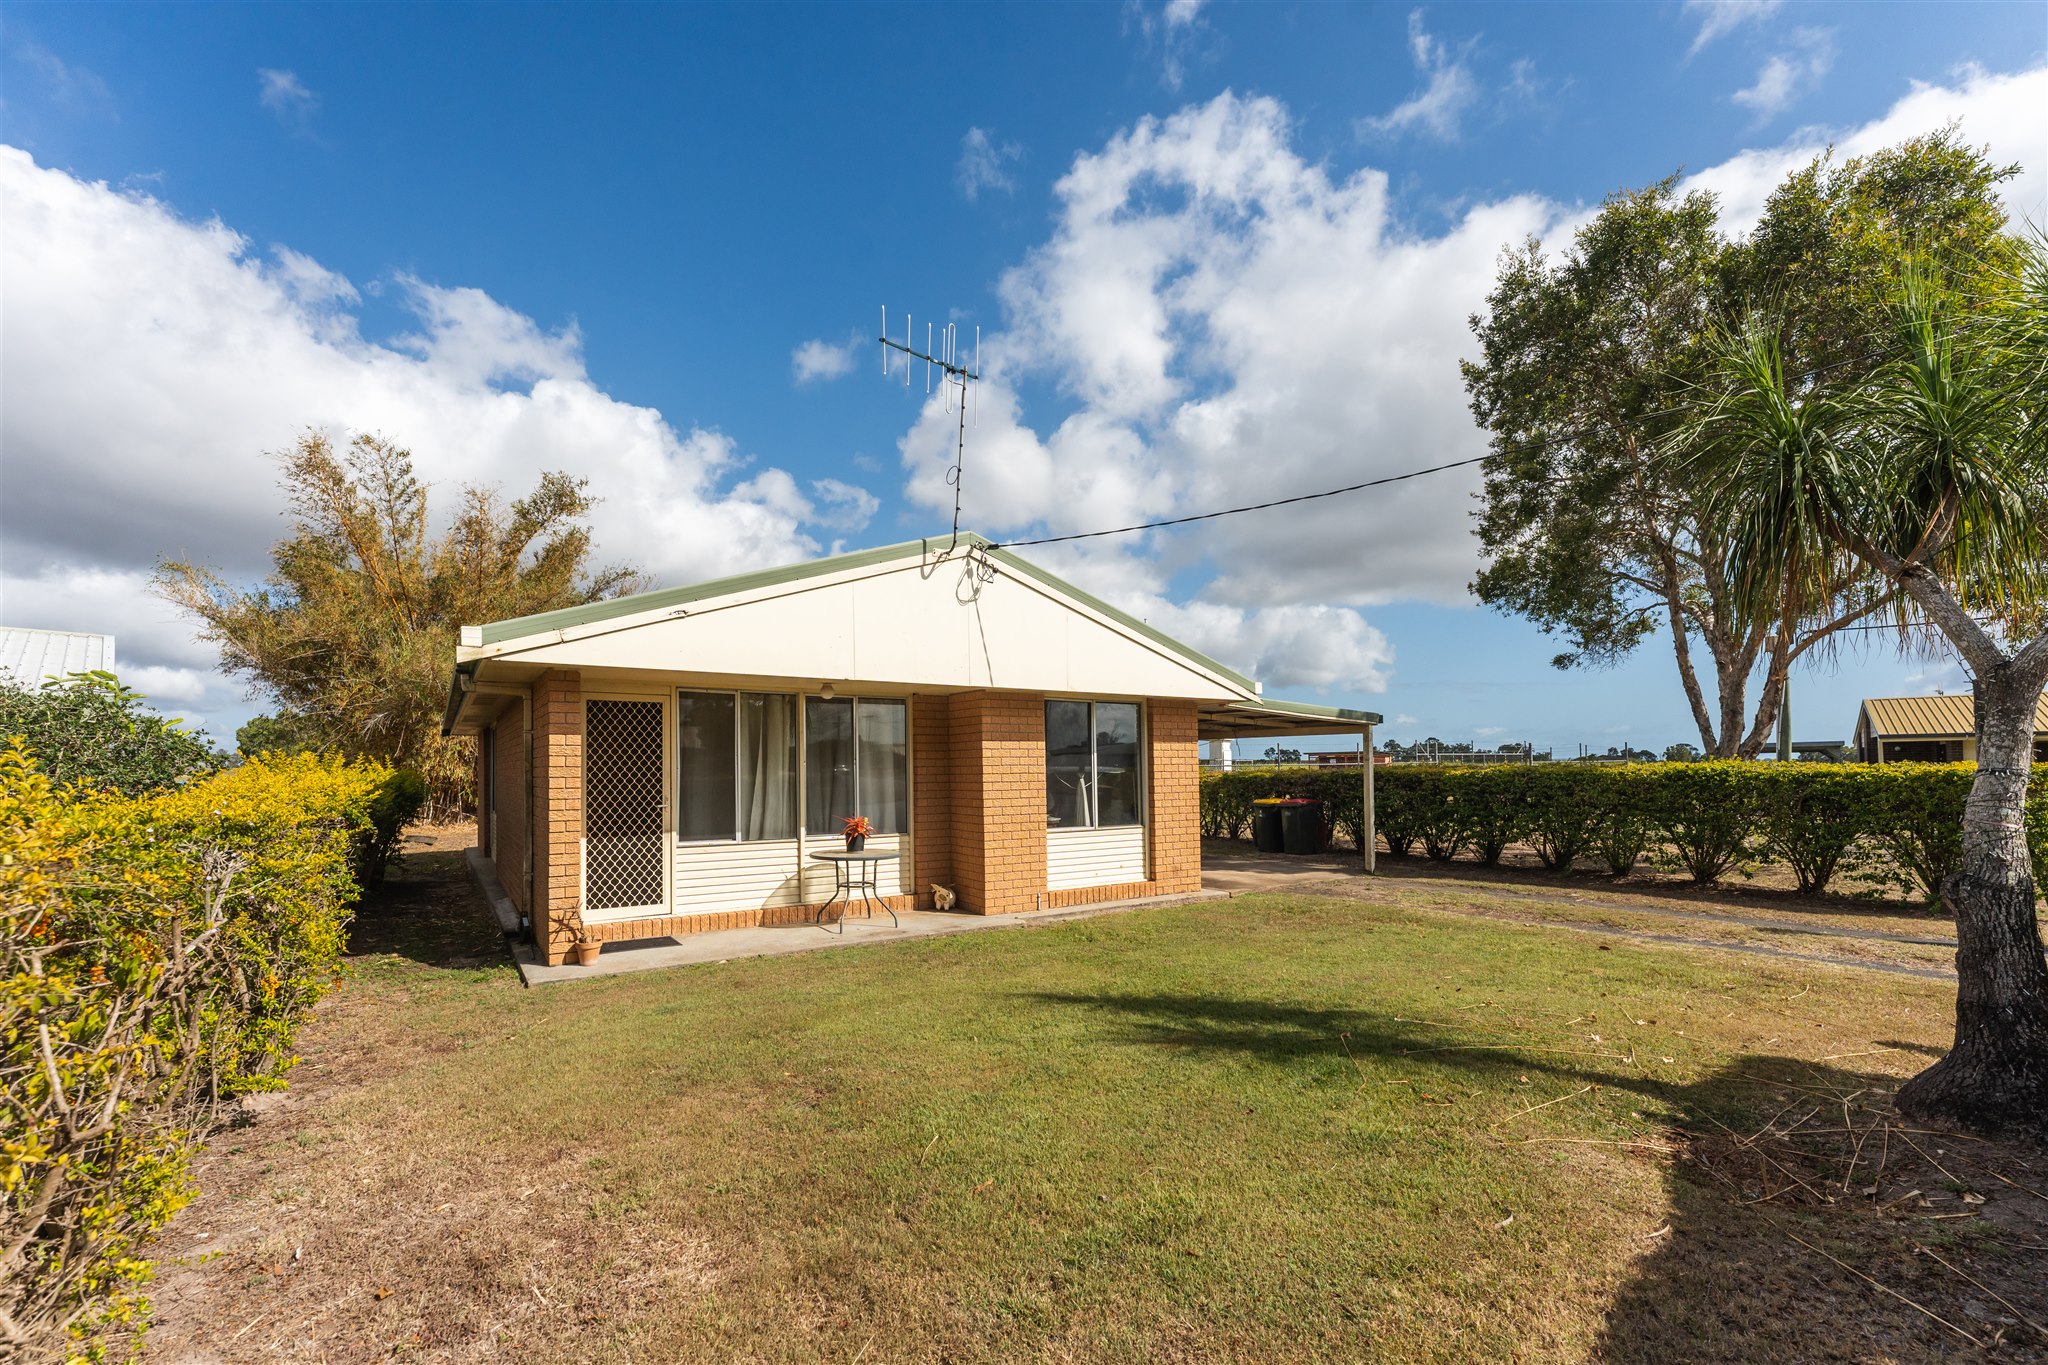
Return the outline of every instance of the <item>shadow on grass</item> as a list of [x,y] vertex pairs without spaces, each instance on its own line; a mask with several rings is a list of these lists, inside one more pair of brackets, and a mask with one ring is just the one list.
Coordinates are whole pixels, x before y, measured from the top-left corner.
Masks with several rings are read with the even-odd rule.
[[[2048,1322],[2048,1284],[2036,1246],[2048,1239],[2048,1214],[1997,1183],[1999,1166],[2033,1182],[2048,1166],[2048,1153],[1907,1129],[1889,1109],[1896,1078],[1775,1055],[1742,1055],[1693,1084],[1677,1085],[1507,1042],[1465,1043],[1466,1034],[1360,1009],[1326,1008],[1199,993],[1038,993],[1031,1000],[1099,1012],[1133,1045],[1212,1050],[1285,1066],[1347,1050],[1354,1059],[1454,1067],[1476,1084],[1508,1089],[1530,1072],[1641,1094],[1678,1116],[1663,1136],[1667,1207],[1645,1211],[1633,1269],[1608,1303],[1595,1359],[1614,1362],[1893,1361],[2048,1361],[2048,1338],[2023,1321]],[[1962,1201],[1965,1183],[1994,1197],[1989,1208]]]
[[349,958],[393,956],[434,968],[467,969],[509,962],[503,940],[471,879],[461,851],[410,851],[388,871],[385,883],[368,891],[358,905],[349,930]]

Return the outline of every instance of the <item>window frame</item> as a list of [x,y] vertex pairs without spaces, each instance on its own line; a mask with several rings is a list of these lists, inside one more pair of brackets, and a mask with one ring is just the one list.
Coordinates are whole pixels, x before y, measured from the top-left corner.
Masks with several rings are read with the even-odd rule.
[[[1143,700],[1047,695],[1044,700],[1045,727],[1043,772],[1049,776],[1051,764],[1050,708],[1056,704],[1085,704],[1088,709],[1088,800],[1090,824],[1054,824],[1050,810],[1045,813],[1047,833],[1058,833],[1062,831],[1149,828],[1149,791],[1148,712]],[[1135,819],[1106,824],[1100,821],[1100,729],[1096,722],[1096,707],[1105,705],[1130,706],[1137,712],[1136,756],[1133,771],[1137,773]]]
[[811,830],[810,825],[810,750],[809,719],[812,702],[845,703],[850,707],[848,741],[851,747],[850,781],[856,805],[861,801],[860,710],[864,704],[880,704],[900,707],[903,715],[903,828],[896,830],[877,830],[873,837],[901,837],[909,834],[913,815],[913,802],[911,798],[911,723],[909,698],[883,695],[831,696],[804,694],[799,723],[799,763],[800,783],[798,829],[803,838],[831,839],[844,837],[841,831],[829,829]]
[[[853,789],[859,797],[859,755],[858,704],[865,701],[901,705],[904,717],[903,760],[904,819],[903,829],[874,837],[911,838],[915,821],[915,727],[910,696],[882,694],[826,698],[821,693],[757,688],[676,686],[670,689],[675,745],[668,775],[678,793],[671,806],[674,843],[677,847],[703,848],[750,844],[776,844],[840,838],[836,831],[811,832],[807,829],[809,797],[809,702],[813,700],[848,701],[856,707],[852,740],[854,750]],[[741,747],[738,740],[743,698],[749,695],[794,698],[796,817],[794,834],[774,839],[749,839],[742,837],[742,787],[740,776]],[[689,695],[730,697],[734,705],[732,834],[710,838],[686,838],[681,831],[682,761],[679,699]]]
[[[803,694],[769,689],[692,687],[673,687],[670,701],[676,708],[676,747],[671,769],[677,792],[674,808],[674,841],[678,846],[705,847],[728,845],[790,843],[802,836],[803,768]],[[744,838],[743,785],[740,779],[741,747],[739,737],[743,720],[743,699],[748,696],[794,698],[792,728],[795,754],[792,773],[797,811],[795,832],[790,835],[759,839]],[[681,746],[680,700],[684,695],[727,696],[733,700],[733,747],[731,835],[711,838],[686,838],[681,831],[682,770],[683,754]]]

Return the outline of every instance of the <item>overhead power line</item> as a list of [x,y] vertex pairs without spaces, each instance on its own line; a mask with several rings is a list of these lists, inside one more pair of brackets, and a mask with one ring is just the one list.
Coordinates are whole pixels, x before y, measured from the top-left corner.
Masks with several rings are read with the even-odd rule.
[[1043,545],[1164,528],[1332,497],[1396,483],[1484,462],[1494,456],[1486,455],[1474,457],[1333,489],[1188,516],[1088,532],[996,543],[999,549]]
[[[1492,453],[1333,489],[1193,515],[1095,531],[993,543],[999,548],[1016,548],[1052,544],[1160,529],[1338,496],[1418,478],[1499,458],[1499,452]],[[1811,366],[1802,372],[1803,381],[1852,365],[1870,365],[1876,362],[1872,356],[1848,355],[1826,364]],[[1643,415],[1646,421],[1680,414],[1681,407]],[[1585,435],[1598,426],[1557,434],[1565,442]],[[1886,334],[1890,329],[1878,329],[1854,339],[1869,340]],[[955,533],[957,538],[958,500],[956,492]],[[884,345],[894,345],[883,336]]]

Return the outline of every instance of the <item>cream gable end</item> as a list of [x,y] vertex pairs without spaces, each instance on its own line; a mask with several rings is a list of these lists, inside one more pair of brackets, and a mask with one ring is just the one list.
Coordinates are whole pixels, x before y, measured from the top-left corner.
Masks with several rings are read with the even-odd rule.
[[811,678],[930,688],[978,688],[1232,701],[1255,695],[1225,671],[1160,641],[1006,560],[964,550],[943,557],[918,553],[915,547],[904,557],[703,599],[462,649],[462,657],[552,668],[675,671],[717,675]]

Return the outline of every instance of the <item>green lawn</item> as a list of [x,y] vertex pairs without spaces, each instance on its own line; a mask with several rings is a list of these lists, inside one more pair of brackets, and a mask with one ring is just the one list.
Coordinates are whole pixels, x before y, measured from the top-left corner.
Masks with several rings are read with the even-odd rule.
[[[1987,1217],[2011,1191],[1948,1158],[1957,1189],[1927,1183],[1918,1206],[1875,1211],[1892,1194],[1806,1198],[1739,1143],[1711,1152],[1684,1135],[1753,1132],[1775,1112],[1855,1091],[1851,1128],[1946,1035],[1949,988],[1855,971],[1771,963],[1320,897],[1249,897],[1003,932],[727,963],[523,991],[501,959],[448,853],[417,858],[390,903],[365,910],[355,974],[309,1033],[293,1099],[217,1142],[201,1200],[173,1227],[156,1353],[204,1348],[228,1358],[415,1359],[893,1361],[1944,1359],[1960,1338],[1828,1260],[1831,1252],[1980,1338],[2003,1329],[2014,1360],[2046,1342],[1998,1325],[1910,1243],[1926,1244],[1995,1287],[2028,1253],[2026,1224]],[[1781,1151],[1775,1161],[1820,1189],[1836,1167]]]

